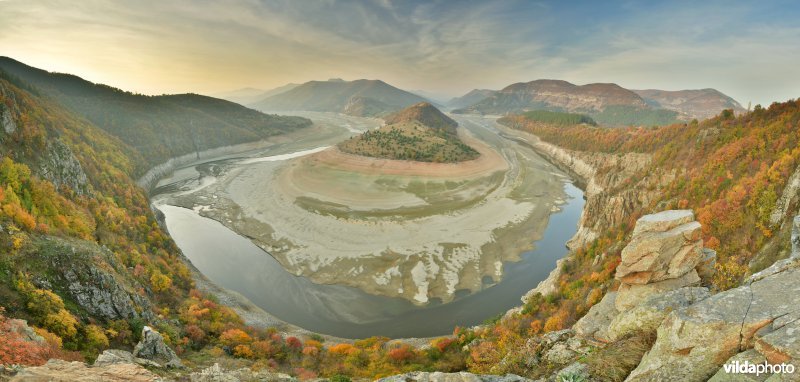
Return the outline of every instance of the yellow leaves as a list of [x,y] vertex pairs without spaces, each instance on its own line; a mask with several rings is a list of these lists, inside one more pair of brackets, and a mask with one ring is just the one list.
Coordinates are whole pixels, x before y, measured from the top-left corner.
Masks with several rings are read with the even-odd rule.
[[168,290],[172,285],[172,279],[162,273],[157,269],[152,272],[150,279],[150,282],[153,289],[156,293]]
[[46,329],[47,329],[59,336],[66,339],[71,339],[76,336],[78,323],[77,319],[65,309],[62,309],[56,313],[49,314],[44,318],[43,323]]
[[85,334],[86,346],[90,349],[98,351],[109,347],[109,340],[102,328],[96,325],[89,325],[84,328]]
[[337,344],[332,346],[328,348],[328,352],[332,354],[337,355],[345,356],[357,353],[359,350],[352,345],[346,343]]

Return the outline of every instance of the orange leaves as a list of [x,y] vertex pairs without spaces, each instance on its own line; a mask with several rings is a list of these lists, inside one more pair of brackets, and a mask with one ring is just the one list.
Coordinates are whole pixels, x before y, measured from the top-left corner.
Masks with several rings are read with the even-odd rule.
[[396,363],[403,363],[413,358],[414,356],[414,351],[408,344],[404,344],[397,347],[390,349],[387,354],[390,360]]
[[248,344],[252,342],[252,338],[247,333],[240,329],[230,329],[223,332],[220,336],[220,340],[224,345],[231,346],[235,346],[241,344]]
[[328,352],[335,355],[345,356],[357,353],[359,350],[352,345],[346,343],[337,344],[332,346],[328,348]]

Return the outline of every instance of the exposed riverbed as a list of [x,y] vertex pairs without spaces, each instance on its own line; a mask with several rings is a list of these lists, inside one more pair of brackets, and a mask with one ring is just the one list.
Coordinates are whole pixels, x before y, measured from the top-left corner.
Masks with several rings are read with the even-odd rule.
[[[569,183],[569,178],[529,150],[497,135],[490,120],[473,117],[458,119],[471,135],[493,146],[509,160],[513,173],[497,180],[499,186],[491,188],[481,205],[490,204],[490,219],[496,219],[502,212],[517,217],[493,228],[489,225],[490,241],[475,248],[489,248],[491,274],[487,275],[480,265],[488,262],[479,258],[465,273],[456,276],[469,279],[468,288],[456,284],[445,300],[433,295],[424,306],[368,288],[356,288],[360,283],[324,282],[289,273],[286,265],[264,251],[264,240],[259,240],[260,231],[248,232],[241,224],[270,229],[270,219],[253,224],[254,217],[242,212],[242,199],[237,203],[219,203],[219,198],[228,199],[238,178],[232,170],[255,166],[270,171],[324,148],[339,139],[374,126],[374,122],[333,115],[317,115],[321,132],[271,147],[265,152],[253,153],[246,158],[233,158],[197,164],[180,169],[161,181],[155,202],[165,215],[168,229],[184,253],[203,274],[221,286],[239,292],[264,310],[285,321],[309,330],[344,337],[361,337],[375,335],[394,337],[420,337],[448,334],[457,325],[473,325],[519,304],[519,298],[549,274],[557,260],[566,254],[564,243],[574,234],[583,204],[582,193]],[[421,272],[397,266],[396,279],[400,288],[412,286]],[[538,177],[519,177],[519,171],[537,171]],[[456,228],[444,221],[430,227]],[[473,225],[471,235],[480,234],[482,225]],[[287,207],[278,203],[265,206],[271,210]],[[223,206],[227,214],[208,214],[211,209],[218,211]],[[353,263],[339,269],[343,272],[352,271]],[[361,265],[368,273],[371,266],[366,260]],[[507,187],[502,193],[491,194],[502,187]],[[320,220],[318,230],[324,229],[324,220]],[[263,184],[258,187],[268,193],[269,189]],[[246,234],[252,241],[229,229]],[[383,245],[387,247],[393,243],[390,238]],[[491,200],[508,201],[491,204]],[[532,192],[541,183],[542,187]]]

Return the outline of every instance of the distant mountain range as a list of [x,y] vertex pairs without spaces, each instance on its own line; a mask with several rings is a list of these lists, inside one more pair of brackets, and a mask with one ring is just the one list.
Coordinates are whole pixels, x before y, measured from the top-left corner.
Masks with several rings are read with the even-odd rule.
[[271,96],[285,92],[299,86],[299,84],[290,83],[279,87],[268,90],[253,88],[249,87],[220,93],[211,94],[212,97],[224,99],[233,102],[246,106],[258,102]]
[[714,89],[708,88],[707,89],[693,90],[668,91],[651,89],[643,90],[632,90],[645,100],[650,106],[675,111],[693,118],[702,119],[707,119],[716,116],[724,109],[733,109],[736,114],[744,113],[747,110],[732,98]]
[[473,113],[502,115],[535,110],[543,110],[584,114],[605,125],[633,125],[668,124],[679,120],[704,119],[717,115],[724,109],[733,109],[738,113],[745,110],[735,100],[713,89],[672,91],[650,90],[630,90],[611,83],[596,83],[579,86],[562,80],[537,80],[525,83],[516,83],[497,91],[476,89],[461,97],[454,98],[448,104],[457,113]]
[[339,112],[357,116],[381,116],[401,109],[420,102],[427,102],[424,98],[406,91],[399,89],[379,80],[365,80],[346,81],[345,80],[312,81],[302,84],[282,93],[268,97],[250,106],[265,111],[301,110],[316,111]]
[[225,100],[194,94],[151,96],[131,93],[102,84],[95,84],[73,75],[49,72],[29,66],[7,57],[0,57],[0,69],[11,76],[18,85],[35,93],[51,97],[73,112],[83,117],[142,153],[150,166],[160,163],[177,156],[216,147],[253,141],[311,125],[311,121],[304,118],[268,115]]

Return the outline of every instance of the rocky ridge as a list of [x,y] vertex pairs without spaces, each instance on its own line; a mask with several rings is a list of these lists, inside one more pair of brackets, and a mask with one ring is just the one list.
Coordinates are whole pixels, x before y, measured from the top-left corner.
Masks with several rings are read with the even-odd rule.
[[530,110],[546,108],[553,108],[570,112],[599,112],[612,105],[627,106],[638,108],[648,108],[646,103],[638,94],[614,84],[597,83],[578,86],[566,81],[541,79],[529,82],[512,84],[492,94],[473,105],[459,110],[459,112],[475,112],[489,114],[502,114],[524,110]]

